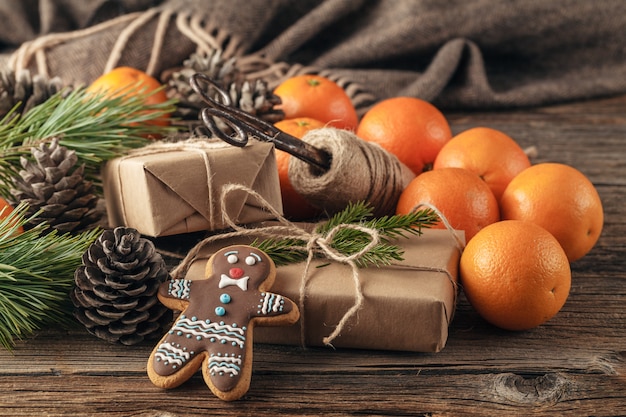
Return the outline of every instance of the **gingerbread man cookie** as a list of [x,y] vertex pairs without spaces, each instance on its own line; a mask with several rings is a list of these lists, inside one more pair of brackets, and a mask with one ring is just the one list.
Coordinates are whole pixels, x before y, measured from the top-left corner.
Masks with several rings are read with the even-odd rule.
[[147,369],[149,377],[155,385],[164,388],[173,388],[185,382],[201,367],[204,380],[213,393],[225,401],[237,400],[247,392],[252,374],[253,330],[255,325],[275,325],[294,324],[299,318],[299,311],[294,301],[268,291],[275,279],[276,267],[267,254],[251,246],[236,245],[224,248],[212,255],[207,264],[205,280],[174,279],[160,285],[158,297],[168,307],[182,312],[170,330],[155,347],[149,359]]

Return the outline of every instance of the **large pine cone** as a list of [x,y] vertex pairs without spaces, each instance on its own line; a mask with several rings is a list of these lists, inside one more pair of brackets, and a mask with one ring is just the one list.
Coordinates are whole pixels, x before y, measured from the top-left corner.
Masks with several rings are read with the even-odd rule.
[[144,340],[162,337],[172,320],[173,312],[158,302],[157,293],[160,284],[169,277],[164,260],[156,251],[152,242],[142,237],[135,229],[122,227],[106,230],[88,249],[82,256],[83,264],[75,272],[75,281],[76,285],[71,294],[71,299],[76,307],[75,316],[87,329],[90,333],[106,341],[128,345],[136,344]]
[[[228,93],[233,106],[272,124],[284,119],[284,111],[274,108],[281,102],[279,97],[268,87],[268,83],[261,79],[247,80],[245,75],[237,66],[237,59],[233,57],[227,59],[223,58],[221,50],[216,49],[204,54],[193,53],[184,63],[182,68],[173,69],[164,73],[161,78],[167,86],[167,96],[178,100],[175,116],[183,120],[185,125],[191,130],[201,126],[199,119],[200,112],[207,104],[201,95],[194,91],[190,84],[190,78],[194,75],[200,73],[208,77]],[[216,117],[216,123],[218,127],[227,133],[231,132],[231,127]],[[217,101],[222,101],[221,96],[210,87],[205,93]]]
[[207,106],[201,96],[194,91],[191,87],[189,81],[192,76],[197,73],[202,73],[212,79],[221,86],[225,87],[242,77],[242,76],[236,65],[236,58],[232,57],[224,60],[221,49],[216,49],[206,54],[194,53],[187,59],[183,63],[183,67],[164,73],[161,78],[163,82],[167,85],[166,92],[169,98],[174,98],[178,99],[177,109],[174,116],[189,120],[198,120],[198,116],[201,109]]
[[4,117],[12,108],[19,104],[16,110],[17,115],[25,113],[33,107],[44,102],[53,95],[59,92],[63,88],[63,84],[60,78],[56,77],[49,79],[46,76],[40,75],[31,76],[30,70],[21,70],[16,73],[10,70],[0,70],[0,119]]
[[84,165],[79,166],[73,169],[78,159],[74,151],[58,144],[58,139],[54,138],[49,145],[43,144],[38,148],[31,149],[34,161],[21,156],[21,164],[23,168],[19,173],[20,177],[14,179],[15,189],[11,191],[17,202],[24,201],[28,203],[29,208],[27,213],[29,217],[41,209],[43,210],[37,217],[31,220],[30,226],[45,222],[52,228],[57,230],[61,233],[82,231],[94,226],[103,214],[97,207],[98,198],[93,183],[84,179]]

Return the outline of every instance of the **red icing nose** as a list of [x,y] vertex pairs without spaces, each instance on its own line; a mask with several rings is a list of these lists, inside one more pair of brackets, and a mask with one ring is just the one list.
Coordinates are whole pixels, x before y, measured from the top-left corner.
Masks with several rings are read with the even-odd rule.
[[234,267],[229,270],[229,274],[231,278],[240,278],[243,276],[244,272],[245,271],[241,268],[237,267]]

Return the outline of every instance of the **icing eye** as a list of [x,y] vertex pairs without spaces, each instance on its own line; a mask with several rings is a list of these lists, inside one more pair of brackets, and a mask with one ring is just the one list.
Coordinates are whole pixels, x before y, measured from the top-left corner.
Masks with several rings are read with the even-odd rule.
[[245,263],[250,266],[251,266],[256,264],[257,260],[256,258],[252,256],[248,256],[247,258],[246,256]]
[[237,263],[238,261],[238,259],[237,255],[233,254],[229,254],[227,258],[228,263],[233,264]]

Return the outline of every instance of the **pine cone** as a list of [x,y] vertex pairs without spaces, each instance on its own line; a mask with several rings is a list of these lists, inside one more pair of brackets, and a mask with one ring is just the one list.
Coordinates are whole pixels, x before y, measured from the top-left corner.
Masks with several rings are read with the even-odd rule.
[[[284,119],[284,112],[274,107],[282,102],[279,97],[269,90],[266,82],[260,79],[252,81],[247,80],[234,82],[230,84],[227,90],[231,100],[232,105],[246,112],[271,124],[273,124]],[[229,134],[233,132],[232,127],[219,118],[215,117],[214,120],[219,129]],[[217,96],[215,100],[221,100]]]
[[59,145],[58,139],[54,137],[49,146],[43,144],[38,148],[31,149],[35,162],[22,156],[20,160],[23,168],[19,173],[20,177],[15,178],[15,188],[12,192],[17,202],[24,201],[28,203],[29,207],[27,214],[29,218],[42,208],[42,212],[38,216],[30,221],[30,227],[45,222],[52,228],[57,230],[61,233],[79,231],[93,227],[103,214],[97,207],[98,197],[95,193],[93,183],[84,179],[84,165],[72,169],[76,164],[78,159],[75,152]]
[[241,78],[242,76],[236,65],[236,58],[222,59],[222,50],[216,49],[207,54],[202,54],[194,53],[188,59],[183,62],[183,67],[179,69],[172,71],[162,76],[163,82],[167,84],[166,92],[169,98],[177,98],[179,102],[174,116],[189,120],[197,120],[199,112],[206,105],[201,96],[196,93],[191,87],[189,81],[192,75],[199,73],[203,73],[222,86],[227,86],[231,83]]
[[156,251],[152,242],[142,237],[134,228],[117,227],[113,230],[106,230],[88,249],[82,256],[83,264],[75,272],[75,280],[76,286],[71,293],[71,299],[76,307],[75,316],[87,329],[91,334],[106,341],[128,345],[136,344],[144,340],[160,337],[164,334],[172,320],[173,312],[158,302],[157,293],[160,284],[170,277],[163,259]]
[[21,103],[16,110],[17,114],[24,114],[33,107],[44,102],[53,95],[59,92],[63,86],[61,79],[57,77],[50,79],[42,75],[31,76],[30,70],[22,70],[16,73],[10,70],[4,69],[0,71],[0,119],[4,117],[7,113],[19,103]]
[[282,120],[284,117],[284,112],[275,108],[275,106],[281,103],[280,97],[276,95],[268,88],[268,84],[264,81],[260,79],[252,81],[234,82],[230,84],[228,91],[233,105],[250,114],[272,124]]

